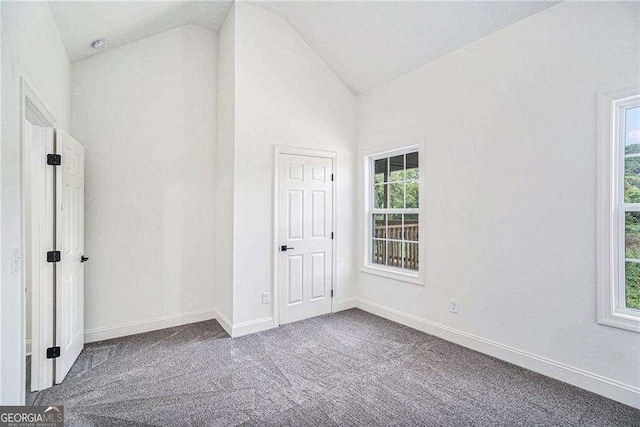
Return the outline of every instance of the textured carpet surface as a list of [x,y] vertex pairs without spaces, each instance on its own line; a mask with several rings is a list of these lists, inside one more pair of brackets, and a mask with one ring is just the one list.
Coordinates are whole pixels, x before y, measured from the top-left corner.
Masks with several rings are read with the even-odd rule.
[[295,426],[318,425],[627,425],[640,426],[640,411],[585,391],[355,309],[303,321],[232,340],[214,320],[87,345],[63,383],[40,393],[36,404],[64,404],[66,422],[71,425],[290,425]]

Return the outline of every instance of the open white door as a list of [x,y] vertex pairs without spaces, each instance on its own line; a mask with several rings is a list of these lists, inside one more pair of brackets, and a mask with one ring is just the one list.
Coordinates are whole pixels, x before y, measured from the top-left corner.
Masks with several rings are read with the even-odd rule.
[[84,147],[64,131],[58,130],[56,134],[56,152],[61,155],[61,166],[57,168],[56,191],[56,248],[60,253],[60,260],[56,265],[56,346],[60,348],[60,356],[55,359],[55,383],[61,383],[84,347],[84,208]]
[[331,312],[332,269],[333,251],[332,239],[333,229],[333,162],[331,158],[327,158],[286,154],[280,154],[279,160],[278,219],[278,284],[280,325]]

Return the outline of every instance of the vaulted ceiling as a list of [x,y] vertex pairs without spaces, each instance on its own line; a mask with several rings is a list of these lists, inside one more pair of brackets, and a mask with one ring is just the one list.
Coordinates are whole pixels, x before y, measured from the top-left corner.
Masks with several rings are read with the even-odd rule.
[[[411,71],[428,62],[466,45],[553,5],[556,1],[303,1],[263,1],[250,2],[283,17],[355,95],[360,94]],[[230,8],[232,0],[208,0],[204,1],[57,1],[49,3],[72,62],[78,61],[100,52],[174,28],[188,24],[198,25],[215,31],[219,30]],[[107,38],[107,46],[101,50],[91,49],[91,41],[101,37]]]
[[[50,5],[60,33],[72,62],[78,61],[98,53],[159,33],[188,24],[196,25],[216,31],[220,29],[231,5],[231,0],[209,0],[205,1],[51,1]],[[107,42],[105,48],[98,50],[91,48],[91,42],[99,38],[106,38]]]
[[354,93],[359,94],[405,74],[432,60],[464,46],[500,29],[558,3],[545,1],[260,1],[252,3],[282,16]]

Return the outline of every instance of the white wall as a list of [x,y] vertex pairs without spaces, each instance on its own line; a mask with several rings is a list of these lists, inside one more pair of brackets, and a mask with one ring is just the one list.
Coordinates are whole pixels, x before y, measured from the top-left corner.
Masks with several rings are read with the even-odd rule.
[[85,269],[85,326],[92,340],[212,317],[214,304],[215,254],[215,177],[217,34],[199,27],[184,26],[100,54],[72,65],[72,135],[86,147],[85,250],[90,259]]
[[1,40],[2,58],[2,118],[1,171],[2,175],[1,212],[2,224],[1,231],[0,340],[0,402],[4,405],[17,404],[24,389],[21,377],[19,356],[24,325],[20,315],[20,294],[23,290],[20,285],[20,275],[10,271],[11,249],[21,247],[20,208],[20,175],[21,155],[20,132],[20,94],[19,77],[24,76],[53,113],[59,127],[68,129],[70,112],[69,94],[70,76],[70,63],[47,2],[2,2]]
[[[610,379],[621,391],[626,384],[631,397],[640,406],[640,374],[640,334],[596,324],[596,92],[639,83],[639,3],[607,3],[565,2],[517,23],[428,64],[415,71],[358,98],[360,149],[418,136],[425,138],[426,150],[420,161],[427,183],[425,191],[426,287],[407,284],[362,273],[358,273],[358,294],[360,306],[406,321],[414,321],[447,335],[437,324],[505,346],[572,368],[603,383]],[[460,315],[449,314],[449,299],[459,299]],[[359,218],[358,232],[361,240],[363,223]]]
[[235,155],[234,294],[234,324],[272,317],[272,305],[261,303],[261,292],[272,292],[273,228],[273,144],[330,150],[338,153],[337,180],[338,199],[336,236],[338,261],[336,296],[338,300],[355,296],[354,256],[355,188],[354,157],[356,142],[356,99],[327,66],[281,17],[254,6],[239,1],[236,5],[235,122],[236,142]]
[[234,226],[234,161],[235,139],[235,8],[233,4],[218,36],[218,49],[219,53],[218,70],[218,132],[216,166],[216,242],[217,252],[216,261],[215,298],[219,321],[231,335],[231,325],[233,317],[233,248]]

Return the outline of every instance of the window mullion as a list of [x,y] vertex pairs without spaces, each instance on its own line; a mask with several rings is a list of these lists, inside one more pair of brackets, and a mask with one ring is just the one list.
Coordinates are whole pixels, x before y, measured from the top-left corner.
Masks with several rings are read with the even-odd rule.
[[417,208],[404,209],[398,208],[391,209],[385,208],[374,208],[370,210],[371,215],[372,214],[419,214],[419,209]]
[[620,207],[621,210],[625,212],[640,212],[640,204],[634,203],[628,204],[630,203],[623,203]]
[[390,157],[388,158],[387,159],[387,174],[385,178],[386,183],[385,185],[385,189],[386,205],[385,203],[386,208],[390,208],[390,162],[391,164]]

